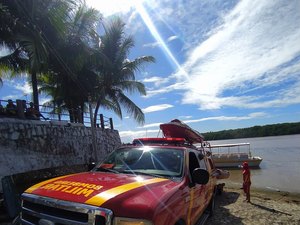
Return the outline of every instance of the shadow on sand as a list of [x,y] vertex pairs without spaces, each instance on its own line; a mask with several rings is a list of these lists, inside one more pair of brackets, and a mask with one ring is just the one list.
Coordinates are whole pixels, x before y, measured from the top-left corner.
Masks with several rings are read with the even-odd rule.
[[272,213],[277,213],[284,214],[289,216],[293,216],[291,214],[277,210],[276,210],[272,208],[271,208],[261,205],[254,203],[251,202],[250,204],[260,209],[265,210]]
[[216,204],[215,209],[215,213],[213,217],[209,218],[209,219],[206,224],[209,225],[219,225],[226,224],[243,225],[243,224],[240,218],[235,216],[231,214],[227,208],[224,207],[231,204],[232,204],[236,202],[240,195],[239,193],[235,192],[223,192],[222,195],[217,195],[215,201]]

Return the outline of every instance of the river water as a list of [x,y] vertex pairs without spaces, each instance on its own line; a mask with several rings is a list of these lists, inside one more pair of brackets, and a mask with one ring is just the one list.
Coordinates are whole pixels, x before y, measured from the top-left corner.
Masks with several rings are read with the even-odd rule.
[[[278,136],[254,138],[236,139],[213,141],[209,141],[213,144],[225,144],[249,142],[251,147],[251,152],[253,156],[260,156],[263,160],[260,165],[260,169],[251,169],[251,173],[252,187],[286,192],[300,193],[300,135],[287,135],[283,136]],[[221,180],[228,186],[241,187],[242,181],[241,169],[229,169],[230,173],[230,178],[226,180]]]

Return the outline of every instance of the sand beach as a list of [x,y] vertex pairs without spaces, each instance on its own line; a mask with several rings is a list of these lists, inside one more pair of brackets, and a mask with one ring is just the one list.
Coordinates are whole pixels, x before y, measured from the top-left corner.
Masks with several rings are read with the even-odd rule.
[[214,217],[209,218],[206,224],[209,225],[223,225],[227,224],[234,225],[266,225],[270,224],[283,225],[300,225],[300,194],[293,194],[286,192],[277,192],[264,190],[254,189],[251,190],[251,203],[244,202],[245,198],[241,189],[225,186],[222,194],[216,196],[216,204]]

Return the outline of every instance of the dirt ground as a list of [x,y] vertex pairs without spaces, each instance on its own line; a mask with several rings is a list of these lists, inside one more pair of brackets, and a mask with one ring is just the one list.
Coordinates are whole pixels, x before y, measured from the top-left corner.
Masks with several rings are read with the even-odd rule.
[[227,188],[225,187],[222,195],[216,195],[216,207],[214,216],[209,219],[206,224],[209,225],[223,225],[227,224],[234,225],[270,225],[268,224],[277,225],[300,225],[300,196],[281,192],[255,191],[251,191],[251,203],[244,202],[245,198],[241,189]]

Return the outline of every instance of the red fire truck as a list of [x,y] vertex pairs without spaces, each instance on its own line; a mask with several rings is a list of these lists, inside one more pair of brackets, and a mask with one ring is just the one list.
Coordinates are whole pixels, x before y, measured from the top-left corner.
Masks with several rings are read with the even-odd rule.
[[204,223],[208,216],[213,213],[216,184],[216,178],[213,174],[213,163],[210,157],[203,148],[196,147],[188,143],[182,138],[142,138],[134,140],[132,144],[123,146],[115,150],[102,162],[89,172],[68,175],[47,180],[31,187],[22,194],[22,205],[21,218],[22,224],[56,225],[61,224],[86,225],[90,224],[97,225],[196,225]]

